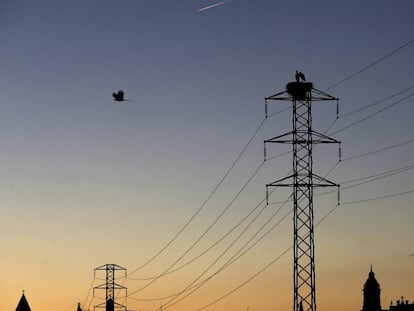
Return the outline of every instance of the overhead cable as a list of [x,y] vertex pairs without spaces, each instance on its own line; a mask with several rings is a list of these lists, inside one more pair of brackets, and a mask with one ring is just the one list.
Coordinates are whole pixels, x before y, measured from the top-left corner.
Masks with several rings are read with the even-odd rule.
[[351,79],[381,62],[409,46],[414,43],[414,39],[411,39],[395,49],[366,66],[359,70],[353,73],[336,83],[327,88],[326,90],[329,90],[338,86]]
[[193,215],[189,219],[179,231],[175,234],[171,240],[170,240],[157,252],[148,260],[140,266],[132,271],[133,272],[128,273],[128,276],[133,274],[140,270],[146,266],[150,263],[168,248],[181,234],[190,224],[202,210],[221,185],[222,185],[224,181],[233,169],[247,149],[250,144],[256,136],[262,127],[266,120],[267,119],[263,119],[241,151],[229,168],[218,183],[203,202]]

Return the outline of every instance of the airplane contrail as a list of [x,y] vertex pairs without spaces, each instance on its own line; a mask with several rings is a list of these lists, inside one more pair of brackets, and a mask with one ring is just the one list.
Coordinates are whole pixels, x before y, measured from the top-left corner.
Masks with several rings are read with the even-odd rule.
[[222,1],[208,6],[200,8],[198,11],[200,12],[216,7],[224,4],[232,0],[224,0],[226,1]]

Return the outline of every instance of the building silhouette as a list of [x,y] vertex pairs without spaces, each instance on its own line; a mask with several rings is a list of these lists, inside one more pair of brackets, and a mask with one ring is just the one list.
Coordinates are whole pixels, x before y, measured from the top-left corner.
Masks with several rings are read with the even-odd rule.
[[31,309],[25,296],[23,291],[22,295],[16,308],[16,311],[31,311]]
[[394,306],[392,301],[389,310],[392,311],[414,311],[414,302],[411,302],[411,303],[407,300],[404,299],[404,297],[401,297],[401,300],[397,300],[395,305]]
[[[31,309],[27,300],[24,294],[24,290],[22,294],[22,295],[19,301],[15,311],[31,311]],[[81,307],[80,303],[78,303],[77,310],[75,311],[83,311]]]
[[380,286],[376,279],[371,265],[371,269],[368,275],[368,278],[365,283],[363,289],[363,304],[362,311],[382,311],[381,306],[380,295],[381,291]]
[[[414,302],[406,299],[403,296],[394,302],[392,300],[388,309],[381,309],[381,290],[380,285],[376,278],[371,265],[371,267],[367,279],[364,284],[363,289],[363,303],[361,311],[414,311]],[[31,309],[23,291],[22,295],[19,301],[15,311],[31,311]],[[114,311],[114,303],[112,299],[109,299],[112,301],[107,301],[106,307],[106,311]],[[81,307],[80,303],[78,303],[76,311],[83,311]],[[302,306],[299,310],[303,310]]]
[[400,300],[396,300],[395,304],[391,301],[389,309],[381,309],[381,291],[379,282],[376,279],[371,265],[371,268],[366,281],[363,288],[363,302],[362,311],[414,311],[414,302],[410,302],[403,297],[402,296]]

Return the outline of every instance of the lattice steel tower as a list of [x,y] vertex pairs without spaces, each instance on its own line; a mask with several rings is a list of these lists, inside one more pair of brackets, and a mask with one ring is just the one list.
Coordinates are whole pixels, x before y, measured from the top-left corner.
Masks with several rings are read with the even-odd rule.
[[126,311],[126,306],[115,302],[115,290],[125,290],[125,298],[127,295],[127,288],[119,284],[115,283],[115,271],[124,271],[124,277],[126,277],[126,269],[122,267],[115,264],[106,264],[101,266],[94,269],[94,275],[96,279],[97,272],[101,271],[105,271],[106,273],[105,283],[100,285],[93,288],[93,295],[95,296],[95,289],[105,290],[106,293],[105,298],[105,302],[94,306],[94,310],[97,308],[105,308],[105,311],[114,311],[115,308],[120,309]]
[[[339,143],[339,141],[312,130],[312,114],[311,107],[313,101],[329,101],[338,99],[314,88],[312,83],[304,81],[304,76],[296,74],[296,82],[287,83],[286,90],[266,98],[266,116],[267,114],[267,100],[288,101],[292,103],[293,111],[292,119],[293,125],[293,130],[265,141],[265,143],[276,143],[293,144],[293,166],[292,175],[266,185],[266,194],[269,187],[293,187],[293,217],[294,241],[293,245],[294,273],[294,292],[293,311],[316,311],[315,286],[314,236],[313,189],[317,187],[340,186],[313,173],[313,164],[312,149],[314,144],[325,143]],[[304,82],[299,82],[300,78]]]

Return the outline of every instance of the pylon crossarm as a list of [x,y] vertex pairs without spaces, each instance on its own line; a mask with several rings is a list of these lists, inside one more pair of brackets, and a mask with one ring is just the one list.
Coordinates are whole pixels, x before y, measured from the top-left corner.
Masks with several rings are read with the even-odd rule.
[[[279,135],[268,140],[264,141],[264,143],[290,143],[288,144],[297,143],[310,143],[308,142],[317,143],[341,143],[338,140],[331,138],[328,136],[315,131],[311,131],[312,139],[313,140],[308,140],[308,131],[304,130],[297,130],[296,133],[292,131]],[[280,139],[282,138],[290,136],[288,135],[293,135],[295,134],[300,137],[298,138],[304,138],[302,139]]]
[[[301,174],[297,175],[298,179],[300,179],[296,182],[293,181],[289,183],[284,181],[286,181],[294,177],[293,175],[286,177],[269,184],[266,184],[266,187],[289,187],[293,186],[301,188],[302,187],[323,187],[338,186],[338,184],[336,184],[328,180],[314,174],[312,174],[314,181],[311,183],[306,180],[309,176],[307,175],[302,175]],[[308,198],[308,195],[305,193],[302,195],[306,197],[304,198]]]
[[288,187],[292,186],[292,183],[284,184],[282,184],[282,182],[289,179],[294,177],[294,175],[289,175],[291,176],[288,176],[284,178],[278,180],[270,184],[267,184],[266,187],[270,187],[285,186],[290,186]]
[[101,285],[94,287],[94,289],[106,289],[106,284],[101,284]]
[[119,284],[115,283],[114,285],[114,289],[125,289],[128,288]]
[[126,307],[118,303],[114,302],[114,307],[117,308],[124,308]]
[[291,97],[290,96],[286,97],[277,97],[283,94],[288,94],[286,90],[281,92],[280,92],[265,98],[265,100],[291,100]]
[[272,138],[268,140],[264,141],[264,143],[291,143],[292,141],[292,139],[286,140],[280,140],[281,138],[289,136],[289,135],[293,135],[293,132],[289,132]]
[[100,266],[94,269],[95,270],[106,270],[107,269],[107,265],[103,265],[101,266]]
[[315,139],[313,139],[313,143],[340,143],[340,141],[339,141],[321,133],[312,130],[312,137],[314,136],[319,138],[319,140]]
[[100,266],[94,269],[95,270],[109,270],[107,269],[114,270],[126,270],[126,269],[116,264],[107,264]]
[[326,93],[315,88],[312,88],[311,99],[313,101],[326,101],[339,100],[339,99],[333,96]]
[[[314,187],[326,187],[335,186],[339,186],[339,185],[328,180],[322,177],[315,174],[313,174],[314,183]],[[319,184],[318,182],[319,180]]]

